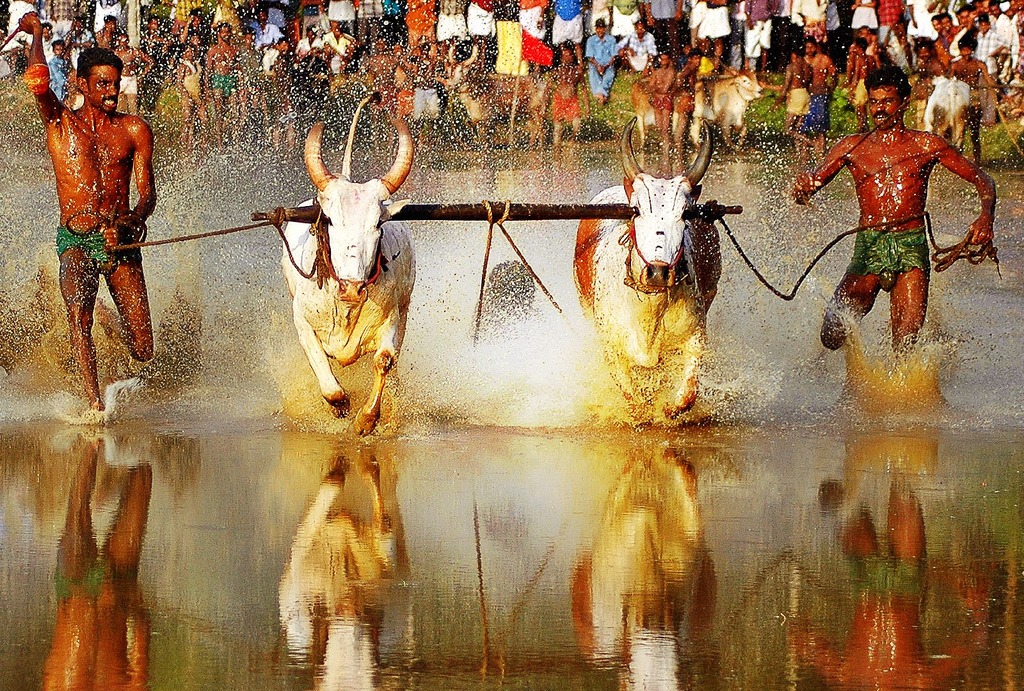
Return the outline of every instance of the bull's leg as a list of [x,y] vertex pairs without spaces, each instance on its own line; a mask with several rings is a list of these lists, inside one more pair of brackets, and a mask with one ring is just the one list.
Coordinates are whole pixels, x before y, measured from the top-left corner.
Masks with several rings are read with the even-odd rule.
[[333,414],[337,417],[344,417],[348,415],[350,404],[349,396],[339,384],[331,369],[329,359],[312,328],[302,316],[293,308],[293,320],[301,344],[311,368],[317,378],[321,393],[324,398],[331,406]]
[[373,432],[379,420],[383,394],[387,376],[395,364],[396,358],[393,350],[383,348],[374,355],[374,365],[375,381],[369,400],[360,410],[353,423],[354,428],[361,437]]
[[675,419],[690,409],[696,400],[698,393],[698,369],[704,344],[704,339],[702,333],[696,333],[688,339],[679,355],[685,363],[681,373],[681,381],[679,387],[665,407],[664,412],[667,419]]

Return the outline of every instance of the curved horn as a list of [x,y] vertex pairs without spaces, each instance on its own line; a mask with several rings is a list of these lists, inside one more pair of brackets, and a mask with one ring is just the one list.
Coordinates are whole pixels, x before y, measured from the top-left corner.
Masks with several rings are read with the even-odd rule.
[[414,143],[408,126],[404,120],[397,119],[392,122],[397,130],[399,141],[399,148],[394,162],[389,170],[381,179],[390,194],[394,194],[402,185],[412,168]]
[[346,148],[344,154],[342,170],[341,176],[347,179],[351,180],[351,161],[352,149],[358,120],[364,106],[368,103],[379,103],[381,99],[380,93],[375,91],[370,93],[361,100],[357,107],[350,126]]
[[643,172],[642,168],[638,164],[636,160],[632,145],[632,133],[638,119],[635,116],[624,128],[620,144],[621,158],[625,177],[631,180],[635,179],[637,175]]
[[323,191],[328,183],[336,177],[329,172],[323,160],[321,149],[323,132],[325,126],[323,122],[318,122],[311,129],[306,139],[304,150],[304,160],[311,179],[318,190]]
[[712,140],[708,126],[702,122],[700,148],[693,162],[687,170],[685,175],[691,187],[695,186],[700,183],[708,168],[710,163],[713,150],[713,145]]

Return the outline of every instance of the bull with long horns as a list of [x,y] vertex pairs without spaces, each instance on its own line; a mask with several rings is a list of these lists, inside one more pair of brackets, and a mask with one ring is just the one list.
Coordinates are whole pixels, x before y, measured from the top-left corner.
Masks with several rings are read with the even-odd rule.
[[373,353],[374,383],[371,395],[354,420],[354,428],[361,436],[373,432],[379,419],[386,377],[395,365],[404,336],[408,309],[415,278],[415,263],[408,225],[388,220],[405,202],[389,202],[410,173],[413,157],[413,139],[405,122],[395,121],[399,144],[395,160],[385,176],[360,183],[351,180],[351,149],[357,111],[352,126],[340,176],[330,173],[322,157],[323,122],[314,125],[305,142],[305,165],[318,194],[315,199],[329,223],[288,223],[284,229],[287,245],[282,256],[282,267],[292,299],[293,319],[302,347],[317,378],[322,395],[338,418],[348,415],[351,400],[331,370],[331,359],[346,367],[367,353]]
[[635,120],[626,125],[621,141],[621,156],[624,173],[623,185],[606,189],[593,198],[592,204],[630,204],[636,211],[632,221],[584,220],[579,224],[573,269],[581,305],[595,324],[612,376],[630,404],[632,417],[650,421],[659,403],[666,417],[672,420],[691,408],[697,397],[699,364],[704,346],[706,314],[716,293],[722,265],[716,227],[698,220],[684,220],[683,213],[700,195],[700,182],[708,168],[713,148],[707,127],[703,129],[698,154],[684,174],[670,179],[657,178],[644,172],[637,162],[630,142]]

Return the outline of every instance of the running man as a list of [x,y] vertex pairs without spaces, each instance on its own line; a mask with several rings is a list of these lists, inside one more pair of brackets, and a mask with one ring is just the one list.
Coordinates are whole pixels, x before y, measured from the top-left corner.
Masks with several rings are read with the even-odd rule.
[[[65,107],[49,87],[49,74],[42,47],[39,16],[30,13],[21,20],[20,29],[34,36],[24,81],[36,98],[56,176],[60,215],[56,244],[60,262],[60,284],[67,311],[71,345],[92,409],[102,412],[104,405],[99,391],[95,347],[91,332],[100,275],[104,276],[121,319],[122,332],[132,356],[141,362],[151,359],[153,352],[151,317],[139,250],[115,251],[115,246],[139,241],[145,235],[145,221],[153,212],[156,202],[152,159],[153,141],[151,129],[140,117],[119,113],[116,109],[123,63],[112,51],[98,48],[83,49],[78,61],[77,83],[86,103],[76,112]],[[134,209],[130,207],[129,188],[134,173],[139,200]]]
[[831,181],[846,166],[854,178],[860,210],[860,226],[870,227],[857,234],[853,258],[826,311],[820,337],[824,346],[834,350],[842,347],[847,335],[843,313],[859,320],[871,310],[880,289],[889,292],[893,349],[900,353],[912,346],[924,321],[927,304],[930,264],[924,217],[929,176],[937,163],[976,186],[981,202],[981,213],[970,227],[970,243],[983,244],[991,241],[996,195],[993,179],[936,135],[907,128],[902,119],[912,90],[902,71],[889,65],[867,75],[868,106],[876,127],[871,133],[843,138],[826,156],[825,160],[813,172],[799,175],[792,193],[798,204],[806,204],[814,193]]

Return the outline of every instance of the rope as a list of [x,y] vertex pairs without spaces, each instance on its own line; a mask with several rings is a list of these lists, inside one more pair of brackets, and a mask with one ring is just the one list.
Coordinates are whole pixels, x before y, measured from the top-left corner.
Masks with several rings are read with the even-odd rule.
[[131,243],[123,245],[118,245],[113,248],[113,251],[122,251],[170,244],[200,239],[225,235],[266,227],[274,224],[270,220],[261,222],[232,228],[152,241]]
[[935,240],[929,214],[925,213],[881,224],[863,225],[840,233],[822,248],[803,271],[790,292],[784,293],[769,282],[751,261],[723,218],[718,218],[727,236],[741,258],[760,283],[775,295],[785,301],[793,300],[804,281],[820,260],[840,242],[847,237],[864,231],[896,226],[917,219],[924,219],[928,238],[933,249],[931,257],[936,272],[943,272],[952,266],[956,261],[964,260],[973,265],[978,265],[990,258],[994,263],[999,274],[997,251],[992,240],[980,245],[970,242],[970,230],[961,242],[947,247],[940,247]]
[[482,204],[486,211],[489,225],[482,270],[474,328],[474,344],[478,339],[483,306],[483,302],[490,252],[493,240],[493,233],[495,226],[500,230],[509,244],[532,278],[552,304],[559,314],[565,314],[513,240],[503,224],[509,219],[511,208],[510,200],[504,201],[505,209],[500,219],[495,221],[492,207],[489,201],[483,199]]

